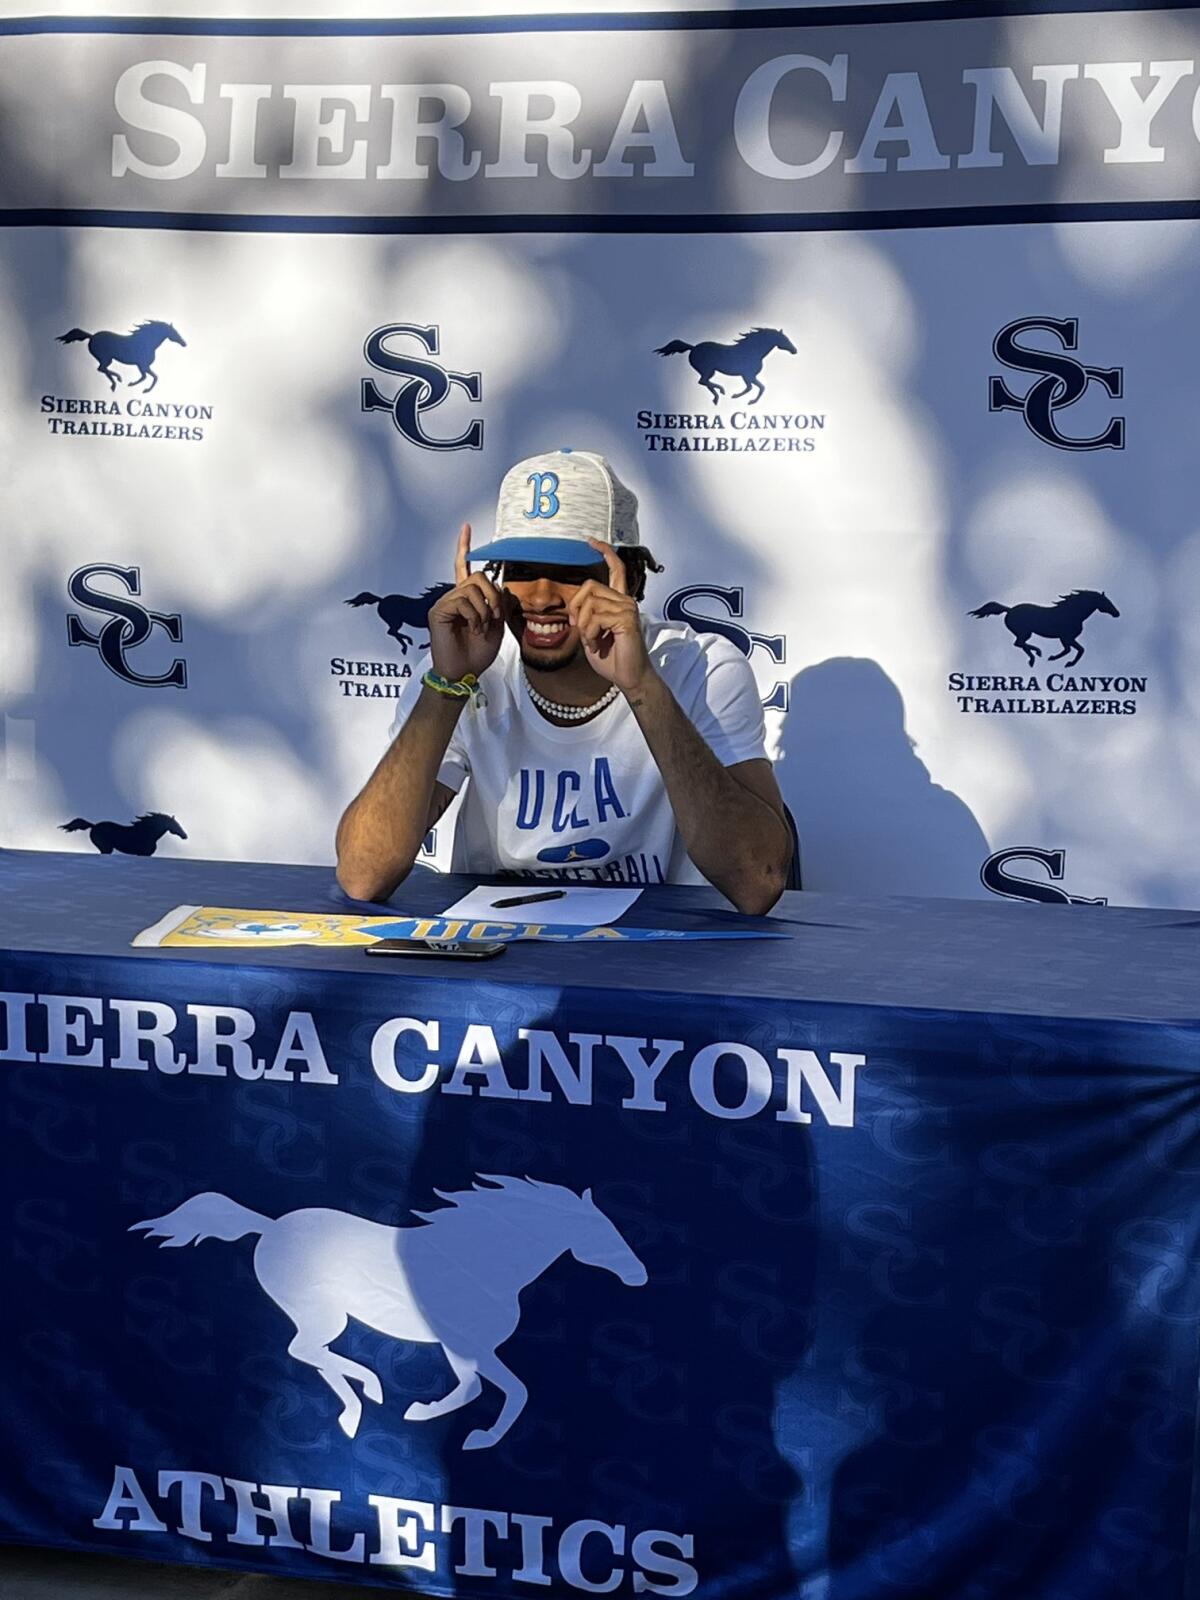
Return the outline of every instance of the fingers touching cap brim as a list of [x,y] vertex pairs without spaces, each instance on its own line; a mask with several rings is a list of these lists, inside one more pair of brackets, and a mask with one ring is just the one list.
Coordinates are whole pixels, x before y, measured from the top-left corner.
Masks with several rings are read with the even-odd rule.
[[522,562],[549,565],[590,567],[596,564],[598,557],[596,549],[583,538],[531,538],[507,537],[471,550],[468,559],[471,563],[498,561]]

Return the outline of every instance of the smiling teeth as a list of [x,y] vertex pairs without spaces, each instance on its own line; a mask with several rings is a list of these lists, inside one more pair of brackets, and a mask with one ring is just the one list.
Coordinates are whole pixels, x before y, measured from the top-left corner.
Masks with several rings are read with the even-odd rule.
[[536,634],[551,635],[566,631],[566,625],[562,623],[544,624],[531,622],[527,622],[526,626],[527,630]]

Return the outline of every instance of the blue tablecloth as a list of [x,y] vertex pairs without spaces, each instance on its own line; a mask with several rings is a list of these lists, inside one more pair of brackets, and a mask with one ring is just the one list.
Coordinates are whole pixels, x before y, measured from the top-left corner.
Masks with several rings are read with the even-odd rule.
[[[486,965],[377,963],[352,950],[132,951],[128,940],[178,903],[305,911],[346,907],[328,870],[8,852],[0,856],[1,1042],[9,1292],[0,1345],[0,1538],[470,1596],[586,1592],[823,1600],[1176,1600],[1198,1593],[1192,1545],[1200,1280],[1197,1259],[1199,918],[1188,913],[787,895],[771,920],[788,939],[740,944],[515,947]],[[729,915],[709,890],[656,891],[632,915],[646,925],[702,926]],[[422,874],[395,897],[402,910],[440,912],[466,884]]]

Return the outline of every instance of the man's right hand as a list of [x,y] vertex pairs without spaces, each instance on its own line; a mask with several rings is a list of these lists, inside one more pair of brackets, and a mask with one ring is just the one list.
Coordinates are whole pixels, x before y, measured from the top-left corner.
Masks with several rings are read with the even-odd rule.
[[481,572],[472,573],[468,565],[471,537],[471,525],[464,523],[460,532],[455,561],[456,586],[433,606],[428,615],[432,664],[435,671],[451,681],[457,681],[470,672],[478,678],[496,660],[505,632],[504,598],[496,585]]

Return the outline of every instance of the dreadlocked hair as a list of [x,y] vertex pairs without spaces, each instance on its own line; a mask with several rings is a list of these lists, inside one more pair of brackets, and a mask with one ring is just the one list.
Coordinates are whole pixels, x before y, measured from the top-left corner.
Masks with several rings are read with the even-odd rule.
[[626,570],[626,575],[630,596],[639,601],[644,598],[648,572],[661,573],[664,569],[663,565],[657,562],[650,551],[641,547],[619,549],[618,554]]

